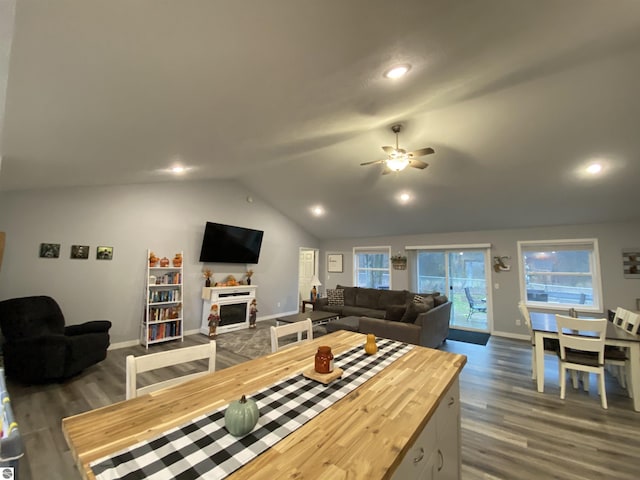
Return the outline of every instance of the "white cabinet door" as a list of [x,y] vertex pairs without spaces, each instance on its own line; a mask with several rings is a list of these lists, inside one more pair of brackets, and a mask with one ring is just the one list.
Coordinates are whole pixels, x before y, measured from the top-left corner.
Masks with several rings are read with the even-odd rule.
[[461,458],[461,454],[459,388],[459,383],[457,378],[455,383],[450,387],[438,408],[436,417],[438,449],[436,461],[436,478],[439,480],[459,480],[461,477],[461,470],[460,466]]
[[437,458],[436,451],[436,422],[432,419],[427,425],[421,433],[414,444],[407,453],[392,477],[395,480],[430,479],[435,477],[424,475],[429,475],[435,468],[435,462]]

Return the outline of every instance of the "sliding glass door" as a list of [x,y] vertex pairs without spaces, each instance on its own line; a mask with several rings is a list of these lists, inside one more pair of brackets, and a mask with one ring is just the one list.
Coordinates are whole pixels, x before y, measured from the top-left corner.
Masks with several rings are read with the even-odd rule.
[[417,284],[419,292],[426,292],[437,291],[448,296],[452,303],[451,326],[456,328],[483,331],[490,331],[490,327],[487,296],[488,249],[464,249],[452,250],[417,250]]

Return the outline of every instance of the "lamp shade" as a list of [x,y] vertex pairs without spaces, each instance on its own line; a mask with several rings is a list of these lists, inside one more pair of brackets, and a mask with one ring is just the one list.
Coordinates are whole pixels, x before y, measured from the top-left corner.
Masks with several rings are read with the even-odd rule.
[[311,280],[311,285],[320,286],[322,285],[317,275],[318,274],[314,274]]

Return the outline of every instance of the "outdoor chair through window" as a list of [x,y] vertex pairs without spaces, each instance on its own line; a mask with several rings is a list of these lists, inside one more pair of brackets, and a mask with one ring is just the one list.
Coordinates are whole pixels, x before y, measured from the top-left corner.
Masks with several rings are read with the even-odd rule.
[[469,287],[465,287],[464,289],[466,297],[468,301],[469,305],[469,312],[467,316],[467,321],[471,316],[472,314],[477,313],[486,313],[487,311],[486,299],[481,299],[479,300],[474,298],[471,293]]

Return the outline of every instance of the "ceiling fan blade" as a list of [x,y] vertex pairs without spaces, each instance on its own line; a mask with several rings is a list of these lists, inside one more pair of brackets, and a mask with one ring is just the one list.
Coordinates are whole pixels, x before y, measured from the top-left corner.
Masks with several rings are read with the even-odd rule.
[[420,160],[413,159],[409,161],[409,166],[420,169],[424,169],[429,166],[428,165],[428,164]]
[[384,163],[386,161],[384,160],[378,160],[374,161],[366,162],[359,164],[362,166],[374,164]]
[[394,147],[390,146],[383,146],[381,147],[386,153],[390,154],[394,153],[396,150]]
[[418,157],[426,155],[435,153],[434,149],[430,147],[426,147],[412,152],[407,153],[411,157]]

